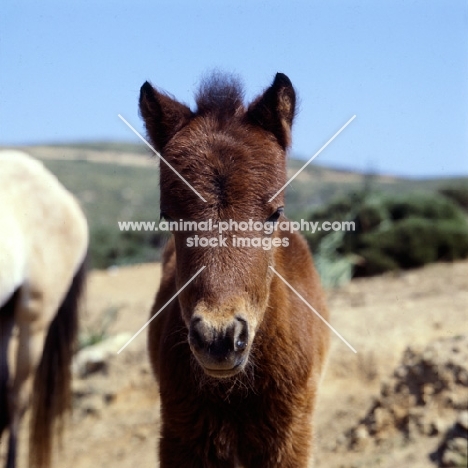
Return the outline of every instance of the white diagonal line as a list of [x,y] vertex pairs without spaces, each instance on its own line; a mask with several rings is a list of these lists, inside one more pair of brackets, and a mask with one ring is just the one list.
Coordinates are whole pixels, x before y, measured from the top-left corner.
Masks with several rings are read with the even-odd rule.
[[328,141],[295,173],[268,201],[269,203],[290,184],[307,166],[309,164],[344,130],[356,117],[355,115],[349,119]]
[[298,297],[318,316],[339,338],[355,353],[358,353],[355,349],[336,329],[317,312],[315,308],[310,305],[302,296],[302,295],[291,286],[272,266],[268,266]]
[[198,270],[196,274],[177,291],[156,313],[137,331],[117,353],[120,354],[140,333],[157,317],[160,312],[164,310],[166,306],[186,288],[206,267],[205,265]]
[[207,201],[200,194],[172,165],[152,146],[121,114],[118,114],[118,116],[137,136],[153,151],[155,155],[159,157],[187,186],[191,188],[194,193],[201,199],[205,202]]

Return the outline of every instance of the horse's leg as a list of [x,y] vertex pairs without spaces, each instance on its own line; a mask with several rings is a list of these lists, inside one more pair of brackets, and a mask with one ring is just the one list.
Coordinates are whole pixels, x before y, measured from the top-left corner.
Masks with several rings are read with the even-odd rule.
[[8,395],[9,374],[8,363],[8,350],[14,324],[14,313],[16,301],[19,294],[18,289],[5,304],[0,309],[0,439],[3,432],[7,427],[9,422]]
[[18,344],[16,358],[16,371],[9,395],[10,419],[10,436],[8,450],[7,468],[15,468],[15,463],[20,423],[23,415],[28,407],[30,399],[33,374],[41,358],[47,328],[49,321],[44,321],[45,311],[43,299],[39,294],[37,297],[32,297],[27,300],[21,299],[21,305],[16,311],[16,322],[18,329]]

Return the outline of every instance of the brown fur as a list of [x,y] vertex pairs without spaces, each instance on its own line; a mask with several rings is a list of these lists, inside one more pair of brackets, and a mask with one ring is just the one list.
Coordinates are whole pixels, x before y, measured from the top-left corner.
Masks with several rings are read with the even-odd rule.
[[[268,267],[273,266],[324,318],[328,318],[323,293],[305,240],[298,234],[274,233],[273,237],[289,237],[289,246],[264,250],[260,248],[187,248],[186,239],[195,233],[174,232],[164,255],[162,282],[152,310],[152,315],[204,265],[204,270],[149,326],[149,352],[154,371],[160,384],[162,427],[159,452],[161,468],[274,468],[306,468],[312,461],[312,416],[317,389],[328,346],[328,329]],[[242,102],[242,92],[236,82],[218,75],[204,83],[197,97],[197,113],[157,91],[148,82],[143,85],[140,96],[140,110],[153,143],[171,165],[206,199],[206,204],[162,162],[160,171],[161,211],[167,218],[199,221],[206,220],[265,221],[284,205],[284,193],[268,201],[286,181],[286,150],[290,143],[295,106],[295,91],[286,75],[277,74],[273,84],[246,108]],[[258,237],[258,232],[225,234]]]

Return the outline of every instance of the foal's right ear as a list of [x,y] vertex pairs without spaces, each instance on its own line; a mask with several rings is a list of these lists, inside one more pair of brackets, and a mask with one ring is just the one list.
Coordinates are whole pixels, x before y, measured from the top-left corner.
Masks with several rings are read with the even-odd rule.
[[290,80],[285,74],[277,73],[271,86],[249,106],[247,114],[250,121],[270,132],[274,135],[281,146],[285,149],[291,144],[291,127],[295,113],[296,99],[295,91]]
[[161,152],[172,137],[179,130],[188,122],[192,115],[191,109],[165,94],[158,91],[148,82],[145,82],[140,90],[139,105],[141,115],[144,121],[149,136],[156,149]]

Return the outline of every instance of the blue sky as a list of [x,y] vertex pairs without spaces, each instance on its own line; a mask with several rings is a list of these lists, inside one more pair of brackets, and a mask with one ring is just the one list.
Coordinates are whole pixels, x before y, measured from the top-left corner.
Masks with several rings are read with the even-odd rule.
[[346,1],[208,0],[64,2],[54,1],[34,2],[3,0],[0,17],[0,145],[103,140],[136,141],[135,137],[117,117],[118,112],[143,132],[137,108],[139,88],[146,79],[193,107],[193,92],[204,73],[215,68],[239,74],[245,83],[247,99],[251,99],[269,85],[277,71],[286,72],[297,89],[300,105],[294,128],[292,154],[306,159],[311,156],[355,113],[358,117],[315,161],[323,165],[415,177],[468,175],[468,5],[466,1]]

